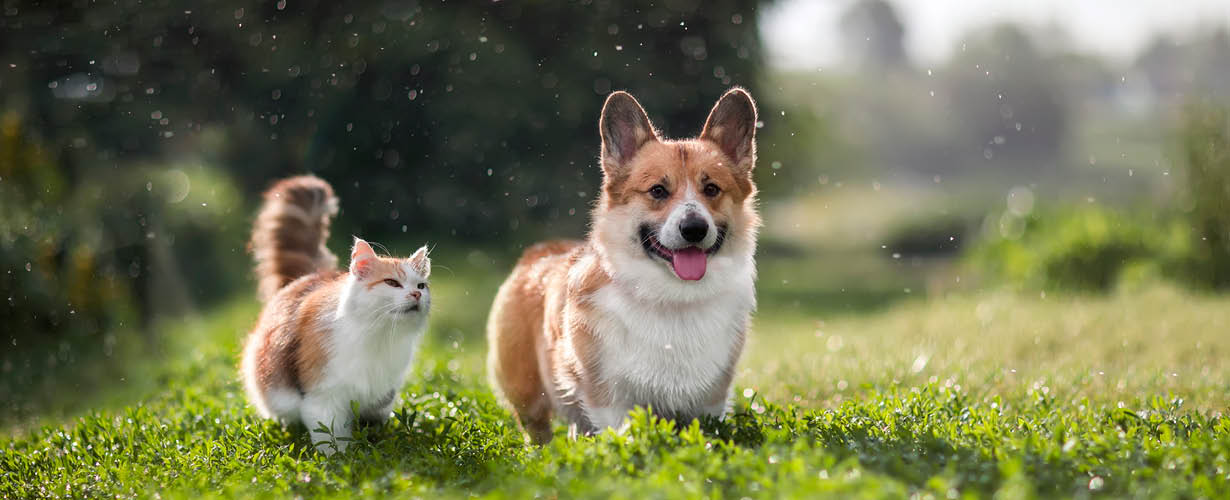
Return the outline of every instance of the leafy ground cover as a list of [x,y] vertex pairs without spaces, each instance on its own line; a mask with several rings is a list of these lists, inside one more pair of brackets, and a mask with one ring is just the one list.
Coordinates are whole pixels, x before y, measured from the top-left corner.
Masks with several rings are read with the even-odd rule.
[[[558,439],[542,449],[524,445],[508,413],[499,407],[482,377],[481,317],[462,301],[440,303],[433,332],[393,419],[361,429],[348,452],[327,459],[312,450],[303,431],[259,420],[245,402],[234,369],[239,340],[257,311],[248,301],[169,327],[173,341],[159,359],[134,364],[133,375],[147,381],[137,398],[100,405],[73,418],[51,418],[6,428],[0,436],[0,498],[182,497],[569,497],[618,498],[761,497],[900,497],[949,498],[1006,497],[1230,497],[1230,374],[1223,360],[1230,349],[1230,302],[1225,298],[1154,288],[1109,297],[1051,297],[989,294],[909,300],[868,313],[854,314],[795,305],[765,305],[757,320],[754,341],[739,373],[735,413],[723,422],[664,422],[638,412],[628,432],[569,442],[558,427]],[[436,291],[440,297],[470,295],[461,284]]]

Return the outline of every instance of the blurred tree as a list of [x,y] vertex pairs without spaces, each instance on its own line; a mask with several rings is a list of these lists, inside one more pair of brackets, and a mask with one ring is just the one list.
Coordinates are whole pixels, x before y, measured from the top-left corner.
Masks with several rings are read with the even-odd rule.
[[[0,25],[14,65],[2,85],[32,88],[31,125],[46,133],[72,179],[83,170],[196,150],[233,171],[246,193],[258,191],[275,177],[308,170],[334,181],[344,198],[343,227],[360,227],[375,239],[408,232],[424,237],[446,234],[469,239],[499,239],[534,222],[552,220],[578,231],[598,178],[596,120],[604,95],[623,88],[637,93],[657,123],[672,135],[696,134],[712,102],[731,84],[752,85],[760,68],[757,0],[686,1],[452,2],[407,0],[362,5],[317,1],[280,1],[257,5],[234,0],[191,2],[156,1],[143,3],[22,5]],[[205,143],[203,132],[219,129],[221,139]]]
[[1068,132],[1066,105],[1053,62],[1038,52],[1026,33],[1016,26],[1000,25],[983,34],[962,42],[961,49],[950,63],[948,72],[952,80],[949,89],[955,122],[966,160],[975,165],[998,165],[1009,170],[1054,173],[1061,162],[1064,142]]
[[1195,234],[1199,237],[1197,261],[1201,272],[1194,273],[1206,279],[1209,285],[1220,288],[1230,287],[1230,111],[1225,107],[1206,102],[1190,103],[1186,109],[1184,128],[1181,135],[1183,155],[1186,161],[1187,187],[1191,205],[1190,220]]
[[1188,87],[1182,71],[1183,63],[1183,52],[1172,39],[1165,35],[1159,35],[1137,56],[1135,67],[1144,74],[1150,83],[1153,91],[1158,97],[1169,98],[1175,97],[1182,89]]
[[848,56],[860,68],[877,71],[900,69],[908,67],[909,63],[904,47],[905,28],[892,4],[884,0],[858,0],[843,13],[841,20],[841,31]]
[[1197,38],[1192,49],[1194,59],[1192,69],[1194,83],[1193,90],[1200,94],[1223,101],[1230,98],[1230,32],[1227,27],[1222,26]]

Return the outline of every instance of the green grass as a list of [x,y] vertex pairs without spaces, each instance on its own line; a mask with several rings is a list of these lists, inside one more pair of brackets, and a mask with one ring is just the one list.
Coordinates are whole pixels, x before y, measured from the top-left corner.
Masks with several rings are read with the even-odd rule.
[[556,441],[543,448],[525,446],[508,413],[498,406],[484,380],[481,322],[498,274],[452,275],[438,274],[433,329],[392,420],[359,430],[349,451],[327,459],[312,450],[302,429],[259,420],[246,404],[234,369],[240,339],[256,315],[256,305],[246,299],[195,320],[168,322],[162,356],[129,366],[129,376],[142,379],[124,400],[109,400],[71,418],[48,417],[9,427],[0,434],[0,498],[165,497],[531,497],[653,498],[720,497],[1027,497],[1082,496],[1139,497],[1228,497],[1230,488],[1230,367],[1223,361],[1230,350],[1230,300],[1160,288],[1107,297],[1029,297],[993,294],[908,299],[861,314],[800,300],[764,302],[737,380],[736,412],[725,421],[666,423],[638,413],[629,431],[569,442],[558,425]]

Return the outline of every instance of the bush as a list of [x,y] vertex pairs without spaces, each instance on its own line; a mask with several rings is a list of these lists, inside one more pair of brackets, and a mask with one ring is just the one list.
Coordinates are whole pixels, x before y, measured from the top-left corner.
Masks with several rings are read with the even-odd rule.
[[998,217],[989,217],[981,241],[974,244],[967,256],[969,266],[985,278],[1022,288],[1083,291],[1105,291],[1114,287],[1124,278],[1124,269],[1137,269],[1130,274],[1135,281],[1147,276],[1157,276],[1182,281],[1189,281],[1192,256],[1191,233],[1181,221],[1156,219],[1148,216],[1119,213],[1101,206],[1086,206],[1073,209],[1036,213],[1022,217],[1007,212]]

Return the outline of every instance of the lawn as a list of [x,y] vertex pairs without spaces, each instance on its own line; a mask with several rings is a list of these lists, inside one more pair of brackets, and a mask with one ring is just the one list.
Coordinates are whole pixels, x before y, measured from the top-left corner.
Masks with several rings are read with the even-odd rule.
[[494,400],[483,375],[482,315],[500,274],[476,268],[473,275],[439,270],[434,284],[438,299],[430,341],[421,354],[394,419],[358,431],[356,443],[345,453],[327,459],[312,450],[303,431],[259,420],[245,402],[234,368],[239,342],[258,310],[247,298],[199,317],[165,323],[167,343],[158,357],[130,364],[128,396],[92,401],[74,417],[49,417],[7,426],[0,437],[0,498],[177,497],[547,497],[641,498],[732,497],[1057,497],[1230,497],[1230,379],[1230,299],[1158,287],[1103,297],[968,293],[926,297],[902,291],[869,307],[864,297],[891,295],[883,290],[842,301],[841,292],[813,305],[806,290],[774,278],[781,270],[763,270],[762,305],[737,381],[736,412],[724,421],[669,423],[636,413],[630,431],[569,442],[557,425],[557,439],[543,448],[525,446],[510,417]]

